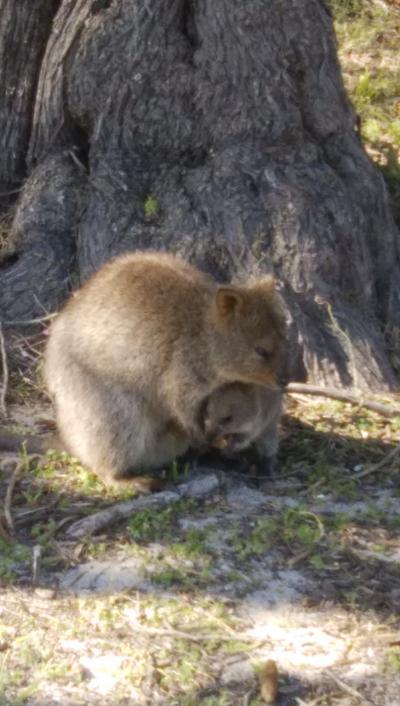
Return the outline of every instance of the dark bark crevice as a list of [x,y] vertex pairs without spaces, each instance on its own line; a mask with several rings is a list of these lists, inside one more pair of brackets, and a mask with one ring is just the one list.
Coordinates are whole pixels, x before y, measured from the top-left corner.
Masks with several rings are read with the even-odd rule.
[[[62,0],[33,0],[29,3],[15,2],[15,0],[1,0],[0,5],[0,82],[2,93],[2,103],[0,115],[0,149],[2,157],[0,164],[0,191],[12,190],[21,183],[26,174],[26,155],[32,122],[32,116],[40,67],[50,33],[52,20]],[[7,200],[3,201],[0,194],[0,208],[9,206]]]
[[9,268],[7,262],[0,267],[0,320],[4,321],[29,319],[42,316],[60,305],[71,288],[71,277],[76,256],[76,231],[80,213],[84,203],[84,185],[81,172],[74,163],[69,153],[50,158],[42,164],[27,181],[14,218],[13,226],[16,242],[15,264]]
[[[182,32],[184,36],[187,40],[190,48],[193,53],[197,49],[199,42],[198,35],[197,35],[193,12],[193,0],[182,0]],[[192,63],[193,59],[189,62]]]

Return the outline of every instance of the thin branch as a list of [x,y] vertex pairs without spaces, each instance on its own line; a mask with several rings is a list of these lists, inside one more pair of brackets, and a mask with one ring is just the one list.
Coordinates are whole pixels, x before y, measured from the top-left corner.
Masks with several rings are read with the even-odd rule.
[[52,313],[44,316],[26,320],[18,320],[4,321],[2,325],[6,327],[21,326],[29,326],[44,323],[56,317],[58,313]]
[[14,523],[11,511],[12,501],[12,497],[15,484],[20,473],[22,466],[20,462],[15,468],[10,478],[7,488],[4,503],[4,515],[8,530],[12,535],[14,532]]
[[400,442],[396,447],[389,452],[382,460],[375,464],[371,466],[362,472],[357,475],[356,479],[358,480],[363,478],[379,470],[383,467],[389,463],[399,454],[400,450]]
[[7,417],[6,401],[6,397],[8,386],[9,375],[7,357],[3,332],[3,325],[0,321],[0,350],[2,365],[3,380],[0,397],[0,411],[4,417]]
[[32,553],[32,580],[33,584],[37,584],[39,579],[41,567],[42,555],[42,545],[34,545]]
[[14,189],[0,192],[0,197],[5,196],[12,195],[18,193],[22,190],[22,187],[21,187]]
[[366,400],[360,395],[353,393],[347,392],[333,388],[311,385],[304,383],[289,383],[286,388],[287,393],[297,393],[315,396],[322,396],[350,403],[354,405],[368,409],[388,418],[400,416],[400,408],[395,408],[370,400]]
[[[218,478],[215,473],[211,473],[178,485],[174,491],[166,490],[142,497],[136,497],[131,500],[120,502],[73,523],[66,531],[67,539],[77,540],[117,522],[131,517],[134,512],[146,509],[155,509],[171,505],[185,497],[196,499],[206,498],[218,489],[220,485]],[[132,483],[136,480],[133,476]]]
[[74,152],[73,150],[69,150],[68,153],[71,158],[76,165],[82,172],[86,174],[87,173],[87,169],[86,169],[84,164],[79,160],[77,156]]
[[338,677],[330,670],[326,670],[328,675],[336,684],[340,688],[346,693],[357,699],[365,704],[372,704],[372,702],[361,694],[360,692],[343,681]]
[[244,642],[262,644],[271,642],[269,639],[265,639],[255,638],[243,633],[238,633],[234,635],[222,635],[215,633],[208,633],[198,634],[191,632],[181,631],[171,627],[165,628],[158,628],[144,625],[136,620],[130,619],[129,624],[134,630],[151,636],[170,637],[179,639],[183,639],[194,642],[198,642],[214,640],[219,641],[229,642],[233,640],[238,640]]
[[5,520],[4,514],[0,515],[0,538],[5,542],[8,544],[11,543],[12,540],[10,535],[3,524],[3,520],[4,522]]

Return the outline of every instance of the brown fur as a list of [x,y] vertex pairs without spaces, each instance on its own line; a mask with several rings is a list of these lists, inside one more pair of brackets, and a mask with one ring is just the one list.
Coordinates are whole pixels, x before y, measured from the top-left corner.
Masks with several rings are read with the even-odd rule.
[[223,385],[212,393],[207,400],[204,406],[204,427],[209,443],[224,450],[238,452],[254,444],[261,459],[265,459],[273,464],[278,450],[278,427],[281,415],[282,401],[282,390],[238,383]]
[[[23,451],[30,455],[43,455],[50,451],[64,451],[65,447],[55,435],[39,436],[41,435],[18,435],[5,431],[0,433],[0,450],[15,453],[19,453]],[[156,490],[160,490],[166,483],[160,478],[154,478],[147,476],[136,476],[128,480],[132,486],[143,493],[152,492]]]
[[280,302],[271,278],[267,277],[246,286],[219,286],[209,277],[177,258],[167,254],[147,252],[124,255],[105,265],[71,298],[52,325],[45,354],[44,373],[47,386],[55,402],[58,428],[62,439],[69,451],[108,482],[124,476],[129,472],[155,467],[171,461],[203,438],[200,417],[200,404],[217,386],[236,380],[267,385],[276,385],[285,335],[285,325]]

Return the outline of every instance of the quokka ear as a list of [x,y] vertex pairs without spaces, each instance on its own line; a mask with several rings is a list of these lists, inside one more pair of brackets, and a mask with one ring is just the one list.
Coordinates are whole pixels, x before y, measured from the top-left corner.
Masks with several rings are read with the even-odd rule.
[[241,310],[243,306],[243,301],[244,301],[242,292],[236,288],[228,286],[222,286],[218,288],[216,295],[216,305],[218,314],[221,318],[225,318],[230,315]]

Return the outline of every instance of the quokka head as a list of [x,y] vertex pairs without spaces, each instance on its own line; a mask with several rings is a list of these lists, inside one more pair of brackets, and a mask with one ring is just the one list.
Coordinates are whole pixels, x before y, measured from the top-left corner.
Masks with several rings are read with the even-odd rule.
[[248,447],[255,438],[255,423],[259,411],[255,386],[238,383],[228,383],[218,388],[211,393],[203,405],[202,414],[202,424],[208,444],[225,452],[236,452]]
[[214,355],[215,366],[222,381],[237,381],[275,387],[280,386],[286,352],[286,321],[282,301],[276,289],[274,280],[270,275],[245,285],[219,286],[213,304],[213,319],[215,328]]

